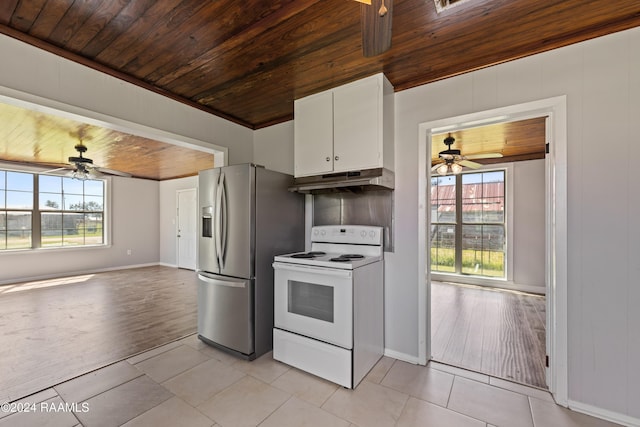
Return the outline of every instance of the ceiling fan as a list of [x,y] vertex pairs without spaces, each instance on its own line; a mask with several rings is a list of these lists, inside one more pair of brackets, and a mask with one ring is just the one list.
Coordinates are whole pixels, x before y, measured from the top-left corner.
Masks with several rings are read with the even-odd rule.
[[132,177],[130,173],[119,171],[94,165],[92,159],[82,156],[87,150],[87,148],[80,139],[79,143],[75,145],[74,149],[78,152],[78,156],[70,156],[68,159],[68,164],[56,169],[46,171],[45,173],[51,173],[63,170],[69,170],[69,175],[73,178],[82,180],[98,178],[103,175],[113,175],[125,177]]
[[363,55],[366,57],[372,57],[380,54],[391,48],[393,0],[354,0],[364,4],[361,7],[361,17],[362,37]]
[[440,162],[434,165],[431,170],[432,172],[436,172],[440,175],[446,175],[450,173],[457,174],[461,172],[463,167],[467,167],[473,169],[479,169],[482,165],[478,163],[471,160],[481,159],[500,158],[504,156],[500,153],[482,153],[463,156],[460,150],[451,148],[456,139],[449,134],[444,140],[443,142],[447,147],[447,149],[440,152],[439,155]]

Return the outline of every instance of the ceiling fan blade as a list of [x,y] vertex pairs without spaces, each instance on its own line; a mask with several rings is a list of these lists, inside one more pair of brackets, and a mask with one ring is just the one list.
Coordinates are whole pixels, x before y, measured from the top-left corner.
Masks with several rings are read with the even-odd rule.
[[443,164],[445,163],[440,162],[442,163],[437,163],[432,166],[431,170],[432,172],[434,171]]
[[371,5],[371,0],[354,0],[368,5]]
[[[372,57],[381,54],[391,47],[393,5],[393,0],[371,0],[371,6],[365,5],[361,5],[361,15],[362,37],[363,55],[366,57]],[[384,4],[386,11],[381,17],[380,10]]]
[[72,170],[72,167],[70,166],[63,166],[65,167],[61,167],[44,171],[40,173],[47,174],[55,174],[56,172],[63,171],[68,171]]
[[133,175],[129,173],[115,170],[107,168],[101,167],[94,167],[93,169],[100,173],[124,177],[132,177]]
[[459,165],[473,169],[477,169],[481,167],[482,165],[478,163],[472,161],[466,160],[461,160],[457,162]]
[[500,153],[480,153],[478,154],[465,155],[464,158],[466,159],[486,159],[497,158],[501,158],[504,156]]

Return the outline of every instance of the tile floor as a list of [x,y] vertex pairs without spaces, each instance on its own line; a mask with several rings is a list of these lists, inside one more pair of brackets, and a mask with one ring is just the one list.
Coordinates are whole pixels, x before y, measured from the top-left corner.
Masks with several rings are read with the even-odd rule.
[[270,353],[252,362],[242,361],[204,344],[193,335],[50,388],[15,403],[16,408],[28,408],[33,411],[10,413],[0,411],[0,426],[128,426],[238,427],[244,426],[279,427],[296,426],[346,427],[389,426],[472,427],[476,426],[593,427],[615,425],[601,420],[567,410],[556,405],[548,393],[495,378],[435,363],[426,368],[383,357],[356,390],[348,390],[273,360]]

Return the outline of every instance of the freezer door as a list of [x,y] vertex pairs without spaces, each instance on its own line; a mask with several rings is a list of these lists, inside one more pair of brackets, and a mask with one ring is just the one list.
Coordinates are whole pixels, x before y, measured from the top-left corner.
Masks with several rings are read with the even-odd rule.
[[249,278],[254,277],[255,237],[255,167],[245,164],[220,168],[220,176],[214,193],[216,197],[216,206],[214,232],[220,268],[220,274],[227,276]]
[[199,187],[198,204],[199,208],[198,239],[198,269],[215,273],[219,273],[219,264],[218,253],[216,249],[216,237],[214,233],[214,228],[216,221],[215,215],[217,210],[215,193],[220,177],[220,169],[207,169],[199,172],[198,189]]
[[253,292],[254,284],[252,280],[235,279],[199,272],[198,277],[198,334],[215,343],[250,356],[254,351],[254,328],[253,315],[254,311]]

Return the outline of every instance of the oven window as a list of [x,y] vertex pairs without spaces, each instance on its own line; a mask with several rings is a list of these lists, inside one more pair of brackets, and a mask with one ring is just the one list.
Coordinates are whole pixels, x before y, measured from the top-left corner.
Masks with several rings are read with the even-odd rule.
[[311,283],[288,280],[288,311],[302,316],[333,323],[334,319],[334,287]]

